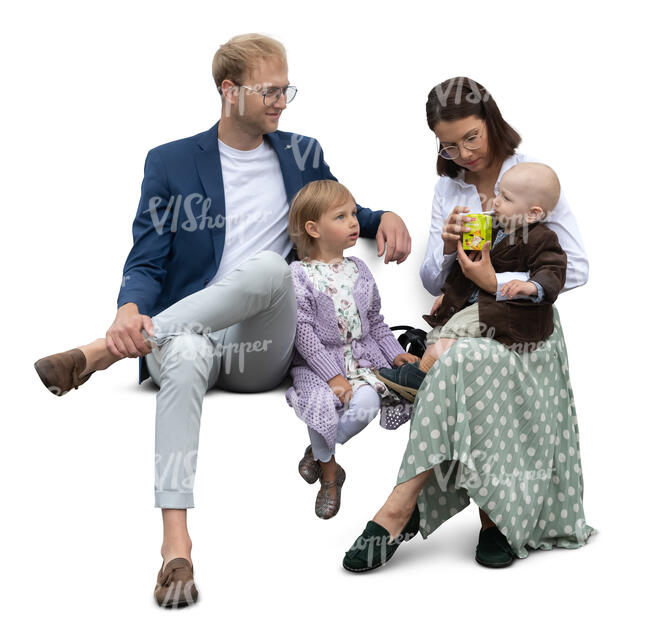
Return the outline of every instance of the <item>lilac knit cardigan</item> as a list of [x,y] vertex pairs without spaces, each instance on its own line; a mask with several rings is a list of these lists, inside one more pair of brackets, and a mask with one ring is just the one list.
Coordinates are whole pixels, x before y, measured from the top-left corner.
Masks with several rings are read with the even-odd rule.
[[[297,319],[294,356],[290,371],[294,385],[284,394],[288,404],[293,407],[298,417],[323,436],[330,449],[334,448],[339,417],[345,408],[326,382],[338,374],[345,376],[345,365],[342,339],[338,327],[336,311],[332,298],[314,287],[299,260],[290,263],[297,303]],[[381,302],[377,286],[369,268],[360,258],[350,256],[360,270],[353,286],[353,295],[361,320],[362,337],[351,341],[352,352],[360,366],[373,368],[392,367],[396,356],[405,352],[380,314]],[[410,419],[411,405],[406,399],[391,405],[386,400],[382,400],[380,425],[392,430]]]

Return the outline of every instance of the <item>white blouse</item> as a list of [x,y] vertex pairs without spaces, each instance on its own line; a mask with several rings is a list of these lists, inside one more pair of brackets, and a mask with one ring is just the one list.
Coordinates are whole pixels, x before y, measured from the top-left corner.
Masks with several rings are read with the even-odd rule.
[[[468,207],[471,212],[482,212],[482,206],[478,191],[475,186],[464,181],[465,172],[463,168],[455,179],[443,175],[436,184],[433,202],[430,231],[425,258],[420,269],[420,275],[423,285],[433,296],[441,295],[441,288],[457,256],[456,252],[443,256],[444,243],[441,236],[444,221],[456,206]],[[577,223],[562,191],[558,203],[544,223],[556,233],[560,244],[567,256],[567,266],[566,281],[561,293],[584,284],[588,281],[589,265]],[[496,300],[507,299],[499,291],[502,285],[514,279],[525,281],[529,280],[529,273],[497,272],[497,289]],[[498,187],[502,174],[517,163],[529,161],[539,161],[516,151],[503,162],[495,187],[495,195],[498,194]],[[519,294],[515,298],[528,296]]]

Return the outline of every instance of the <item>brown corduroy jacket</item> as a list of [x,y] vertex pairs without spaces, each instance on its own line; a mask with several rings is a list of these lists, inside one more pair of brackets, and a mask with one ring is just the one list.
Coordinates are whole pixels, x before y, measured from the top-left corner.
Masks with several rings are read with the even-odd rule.
[[[556,234],[544,224],[538,222],[525,228],[520,228],[502,239],[491,251],[490,258],[496,272],[521,272],[530,271],[530,279],[540,284],[544,291],[544,299],[539,303],[524,299],[517,299],[497,301],[495,295],[480,289],[477,302],[482,335],[495,339],[507,346],[515,344],[525,344],[528,351],[535,349],[539,341],[546,340],[553,332],[553,312],[552,305],[565,283],[567,258],[559,243]],[[475,284],[463,274],[458,261],[456,260],[442,288],[444,295],[442,303],[436,314],[428,317],[427,321],[432,327],[445,324],[451,316],[466,306]]]

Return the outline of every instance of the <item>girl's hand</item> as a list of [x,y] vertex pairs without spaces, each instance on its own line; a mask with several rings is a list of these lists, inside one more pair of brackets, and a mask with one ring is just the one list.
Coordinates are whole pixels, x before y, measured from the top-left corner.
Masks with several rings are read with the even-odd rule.
[[420,358],[416,356],[409,353],[401,353],[395,357],[393,363],[393,367],[398,367],[406,363],[418,363],[420,360]]
[[345,405],[348,404],[352,396],[353,392],[352,386],[349,382],[343,375],[339,374],[328,381],[328,384],[341,403]]
[[457,246],[459,264],[464,275],[482,289],[491,294],[495,294],[497,289],[497,280],[495,271],[490,258],[490,248],[491,242],[485,242],[479,258],[470,259],[465,253],[459,240]]
[[436,299],[431,309],[430,315],[435,315],[439,309],[442,304],[442,299],[443,301],[444,294],[443,294],[436,298]]
[[511,300],[516,294],[535,295],[538,293],[537,287],[530,281],[513,280],[504,284],[501,288],[500,292]]
[[456,206],[445,222],[441,234],[444,244],[443,254],[450,254],[457,250],[457,244],[461,239],[461,232],[469,232],[469,228],[463,224],[476,218],[471,215],[464,214],[469,213],[470,209],[466,207]]

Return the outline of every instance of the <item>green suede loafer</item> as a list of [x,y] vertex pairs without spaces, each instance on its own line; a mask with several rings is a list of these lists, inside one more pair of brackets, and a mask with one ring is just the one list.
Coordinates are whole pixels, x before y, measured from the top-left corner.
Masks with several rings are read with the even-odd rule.
[[480,531],[478,544],[476,548],[476,561],[483,566],[495,568],[506,567],[512,563],[516,555],[510,546],[506,538],[496,526],[492,526]]
[[420,521],[419,510],[416,505],[409,520],[399,535],[389,542],[390,534],[384,527],[371,520],[367,524],[365,529],[346,553],[343,562],[343,567],[347,570],[354,572],[365,572],[384,565],[393,555],[402,542],[409,540],[418,534]]

